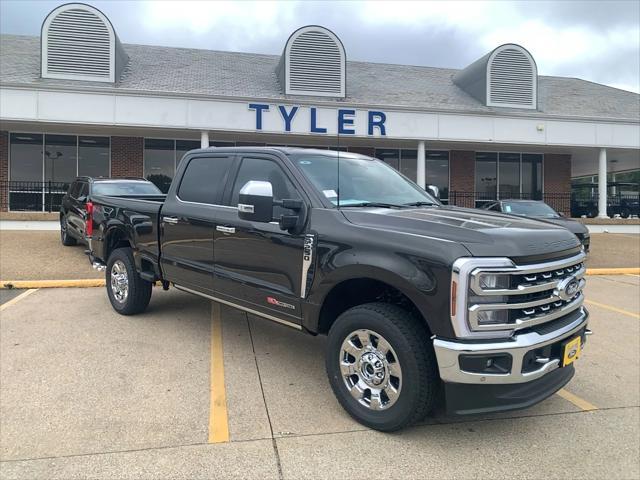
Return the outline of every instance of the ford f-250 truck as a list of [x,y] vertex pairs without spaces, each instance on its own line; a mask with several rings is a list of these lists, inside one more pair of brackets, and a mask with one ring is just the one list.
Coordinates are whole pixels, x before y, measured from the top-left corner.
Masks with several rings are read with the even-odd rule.
[[106,287],[113,309],[124,315],[140,313],[148,306],[154,282],[184,290],[311,334],[327,334],[326,369],[331,386],[341,405],[362,424],[384,431],[394,431],[421,419],[443,397],[450,414],[486,413],[528,407],[553,394],[571,379],[588,334],[588,312],[583,305],[585,255],[578,239],[566,229],[546,223],[491,212],[445,206],[383,162],[352,153],[286,148],[214,148],[191,151],[183,158],[164,202],[94,196],[90,217],[90,258],[96,267],[106,269]]

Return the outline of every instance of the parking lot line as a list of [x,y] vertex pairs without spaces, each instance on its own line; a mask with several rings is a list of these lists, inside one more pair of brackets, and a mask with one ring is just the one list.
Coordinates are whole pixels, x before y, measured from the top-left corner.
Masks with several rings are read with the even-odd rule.
[[557,393],[559,396],[573,404],[584,411],[599,410],[596,406],[572,393],[564,389],[560,389]]
[[640,268],[632,267],[624,267],[620,268],[586,268],[586,275],[622,275],[631,274],[636,275],[640,274]]
[[227,411],[226,396],[224,373],[224,361],[222,335],[222,324],[220,314],[220,304],[212,301],[211,306],[212,315],[211,322],[211,344],[210,349],[211,353],[210,382],[210,405],[209,430],[208,443],[221,443],[229,441],[228,415]]
[[640,314],[635,313],[612,306],[593,301],[594,300],[585,300],[585,303],[592,305],[612,311],[638,319],[640,319]]
[[30,295],[38,290],[36,289],[30,289],[28,290],[0,305],[0,311],[2,311],[7,308],[11,306]]

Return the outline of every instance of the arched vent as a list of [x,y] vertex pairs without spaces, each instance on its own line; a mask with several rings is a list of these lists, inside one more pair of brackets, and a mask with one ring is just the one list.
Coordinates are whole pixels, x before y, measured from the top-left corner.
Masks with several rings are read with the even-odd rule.
[[[346,75],[346,57],[343,45],[334,33],[324,28],[316,26],[302,27],[292,35],[288,41],[279,66],[279,78],[284,77],[285,93],[290,94],[341,97],[346,95],[345,79]],[[284,59],[284,69],[282,64]]]
[[[111,82],[116,81],[116,47],[121,48],[111,23],[101,12],[94,8],[83,4],[68,4],[57,8],[50,13],[43,24],[42,31],[42,77],[47,78],[53,78]],[[122,58],[126,59],[126,54],[119,52]]]
[[524,48],[516,45],[504,45],[493,52],[488,60],[487,77],[487,106],[496,106],[536,109],[537,104],[537,69],[532,57]]

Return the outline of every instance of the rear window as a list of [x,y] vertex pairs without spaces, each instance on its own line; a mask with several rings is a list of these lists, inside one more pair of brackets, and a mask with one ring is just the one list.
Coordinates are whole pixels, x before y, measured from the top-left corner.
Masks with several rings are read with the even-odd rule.
[[97,182],[93,184],[93,195],[99,195],[117,196],[126,195],[161,195],[162,193],[152,182],[124,182],[120,183],[112,182]]
[[197,157],[190,160],[183,175],[178,192],[178,196],[180,200],[199,203],[210,204],[220,204],[220,200],[225,184],[225,180],[232,163],[232,157]]

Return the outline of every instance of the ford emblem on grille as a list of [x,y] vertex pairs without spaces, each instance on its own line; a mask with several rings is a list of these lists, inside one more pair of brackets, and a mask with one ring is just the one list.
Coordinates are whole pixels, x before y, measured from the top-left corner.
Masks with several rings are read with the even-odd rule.
[[578,292],[580,285],[578,278],[574,276],[569,276],[558,283],[555,293],[561,300],[567,301],[573,298]]

